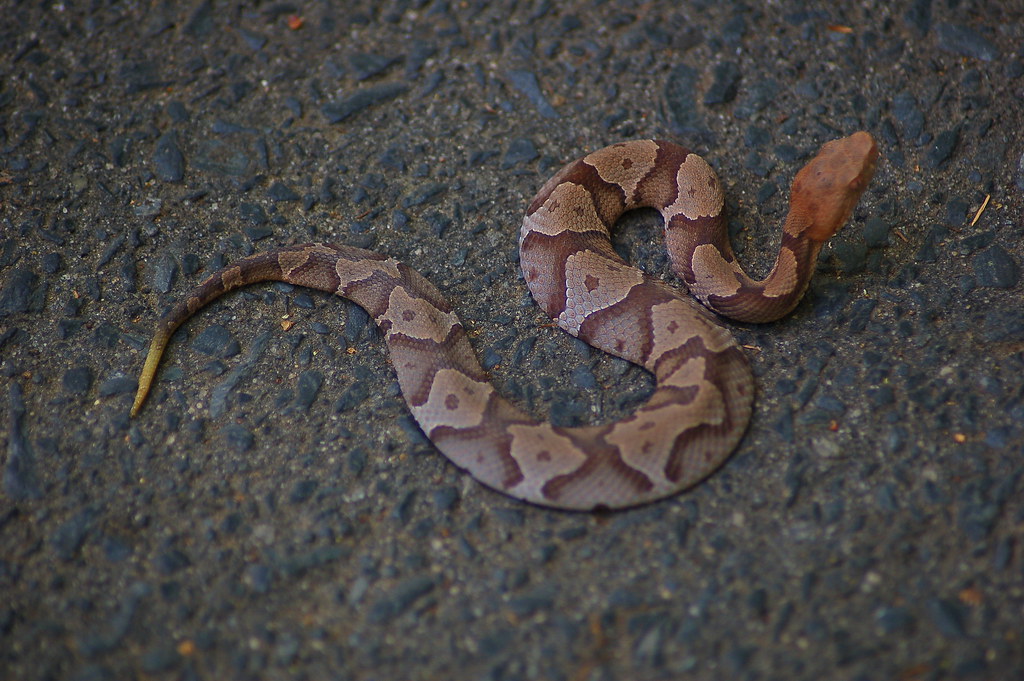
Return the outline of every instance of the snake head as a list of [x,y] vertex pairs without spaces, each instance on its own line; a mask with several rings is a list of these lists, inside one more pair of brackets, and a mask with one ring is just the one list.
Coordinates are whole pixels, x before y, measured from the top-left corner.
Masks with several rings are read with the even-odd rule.
[[826,143],[815,158],[798,172],[791,189],[791,214],[799,215],[804,223],[801,235],[819,242],[827,241],[849,218],[854,208],[873,176],[876,166],[878,155],[877,145],[869,132],[859,131],[848,137]]

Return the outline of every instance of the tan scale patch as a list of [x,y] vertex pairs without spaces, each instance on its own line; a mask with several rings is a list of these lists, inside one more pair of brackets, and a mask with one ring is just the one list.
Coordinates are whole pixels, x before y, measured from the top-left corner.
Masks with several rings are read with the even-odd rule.
[[807,230],[813,226],[813,221],[811,217],[808,213],[807,207],[799,202],[794,204],[791,199],[790,211],[785,220],[783,226],[784,233],[794,237],[799,237]]
[[777,263],[771,275],[767,278],[762,292],[765,297],[775,298],[785,296],[792,293],[798,283],[797,270],[797,263],[795,255],[791,249],[783,247],[779,252]]
[[364,280],[378,272],[382,272],[391,277],[397,279],[401,278],[397,261],[390,258],[381,261],[368,259],[350,260],[339,258],[336,262],[335,268],[339,279],[339,289],[343,289],[351,283]]
[[678,193],[674,202],[663,211],[666,220],[679,213],[692,220],[697,218],[717,216],[721,213],[724,203],[724,198],[715,173],[702,157],[690,153],[679,167],[676,178]]
[[591,251],[587,250],[573,254],[567,259],[565,268],[566,306],[557,319],[559,326],[575,336],[588,315],[611,306],[623,300],[629,293],[631,289],[643,282],[643,276],[641,272],[627,265],[610,260],[606,257]]
[[298,268],[305,264],[309,259],[309,251],[305,249],[298,251],[287,251],[283,252],[278,255],[278,263],[282,271],[283,276],[287,278]]
[[242,275],[241,267],[234,266],[226,269],[222,272],[221,278],[225,289],[229,289],[245,284]]
[[570,182],[564,182],[556,187],[542,206],[533,213],[524,218],[522,234],[533,231],[552,236],[568,231],[578,232],[595,231],[608,233],[596,210],[592,193],[580,185]]
[[700,386],[706,380],[705,376],[707,360],[703,357],[693,357],[679,366],[669,375],[660,379],[658,385],[667,387],[684,388],[696,386]]
[[710,383],[702,381],[696,399],[688,404],[669,403],[655,409],[639,411],[633,418],[618,423],[604,438],[608,443],[618,447],[623,461],[631,467],[645,474],[656,487],[676,485],[665,476],[666,467],[673,450],[676,438],[686,430],[702,424],[717,425],[721,423],[725,409],[720,391]]
[[453,369],[441,369],[435,375],[426,401],[418,406],[410,406],[412,413],[424,431],[429,435],[433,429],[443,426],[459,429],[471,428],[481,424],[489,401],[494,391],[489,383],[477,381],[460,371]]
[[587,454],[577,447],[571,439],[554,431],[549,424],[526,425],[518,424],[508,426],[508,431],[512,438],[510,446],[510,454],[518,464],[524,475],[523,479],[517,486],[504,491],[519,498],[538,499],[543,497],[543,486],[553,478],[571,473],[579,469],[587,460]]
[[657,156],[658,146],[653,140],[639,140],[604,148],[589,155],[582,161],[593,167],[603,181],[617,185],[623,189],[625,194],[625,204],[634,204],[637,185],[654,168]]
[[695,282],[692,288],[696,289],[695,293],[706,298],[709,294],[723,297],[735,295],[740,289],[740,281],[735,277],[736,271],[734,265],[725,260],[720,251],[713,244],[702,244],[694,249],[691,259],[691,265]]
[[385,321],[391,321],[389,335],[398,333],[411,338],[442,343],[448,336],[453,326],[460,322],[454,312],[444,312],[428,301],[411,296],[403,286],[396,286],[391,292],[386,310],[375,321],[379,326]]
[[654,366],[659,358],[665,353],[683,345],[694,335],[692,323],[693,312],[687,308],[686,304],[677,300],[667,302],[653,306],[650,311],[653,343],[647,362],[649,366]]
[[714,352],[718,352],[734,346],[730,335],[718,333],[710,333],[705,321],[698,316],[687,302],[680,300],[673,300],[652,306],[650,313],[653,336],[653,346],[647,363],[653,366],[663,354],[683,345],[695,336],[700,335],[706,348]]

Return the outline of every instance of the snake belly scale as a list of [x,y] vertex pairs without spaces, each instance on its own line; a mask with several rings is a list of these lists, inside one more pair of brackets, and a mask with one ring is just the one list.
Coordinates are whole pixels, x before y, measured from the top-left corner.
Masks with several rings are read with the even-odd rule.
[[[625,508],[671,495],[704,479],[726,460],[748,427],[755,384],[743,351],[709,309],[742,322],[767,322],[791,312],[808,286],[821,246],[846,222],[874,172],[878,151],[869,133],[860,133],[828,143],[795,177],[777,261],[766,279],[754,282],[740,268],[729,242],[719,179],[702,158],[670,141],[640,140],[613,145],[568,164],[545,184],[529,206],[519,235],[521,267],[535,300],[561,328],[593,346],[646,368],[656,377],[654,394],[632,414],[612,424],[564,428],[535,420],[498,394],[478,361],[459,318],[437,288],[406,265],[384,255],[348,246],[317,243],[284,247],[244,258],[209,276],[158,322],[131,413],[138,413],[150,389],[162,353],[177,327],[205,304],[234,288],[261,281],[281,281],[338,294],[365,308],[383,332],[404,398],[420,427],[438,449],[477,480],[505,494],[537,504],[568,509]],[[609,230],[625,211],[643,207],[656,208],[664,218],[666,243],[675,272],[702,305],[625,263],[610,246]]]

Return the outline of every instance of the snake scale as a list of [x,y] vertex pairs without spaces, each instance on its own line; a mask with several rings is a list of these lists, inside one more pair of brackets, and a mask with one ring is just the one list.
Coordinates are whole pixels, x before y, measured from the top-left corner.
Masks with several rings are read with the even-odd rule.
[[477,359],[462,324],[438,289],[409,267],[385,255],[348,246],[319,243],[283,247],[242,259],[208,277],[160,320],[141,375],[132,415],[142,407],[164,350],[174,330],[200,308],[229,290],[260,281],[281,281],[338,294],[362,306],[382,329],[404,398],[424,433],[451,461],[484,484],[518,499],[564,509],[624,508],[655,500],[694,485],[720,466],[743,436],[751,414],[755,383],[742,349],[708,310],[624,262],[611,247],[608,231],[626,210],[651,206],[663,215],[666,246],[676,273],[705,308],[743,322],[768,322],[791,312],[807,288],[822,245],[846,222],[873,174],[878,153],[870,134],[861,132],[828,143],[795,177],[776,263],[764,281],[753,281],[741,269],[729,243],[720,182],[703,158],[668,141],[642,140],[615,144],[568,164],[544,185],[527,209],[519,239],[522,272],[535,300],[562,329],[595,347],[644,367],[655,376],[655,392],[632,414],[615,423],[568,428],[537,421],[498,394]]

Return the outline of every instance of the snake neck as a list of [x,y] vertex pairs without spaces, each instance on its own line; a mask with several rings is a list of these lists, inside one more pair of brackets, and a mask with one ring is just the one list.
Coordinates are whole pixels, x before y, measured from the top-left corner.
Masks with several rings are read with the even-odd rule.
[[791,210],[784,223],[778,254],[768,275],[760,281],[753,280],[743,271],[738,261],[732,261],[737,277],[741,282],[741,296],[745,301],[745,306],[732,306],[727,315],[738,321],[761,323],[774,321],[790,313],[796,306],[806,291],[816,268],[817,259],[824,242],[809,238],[808,233],[814,229],[814,222],[804,211]]

